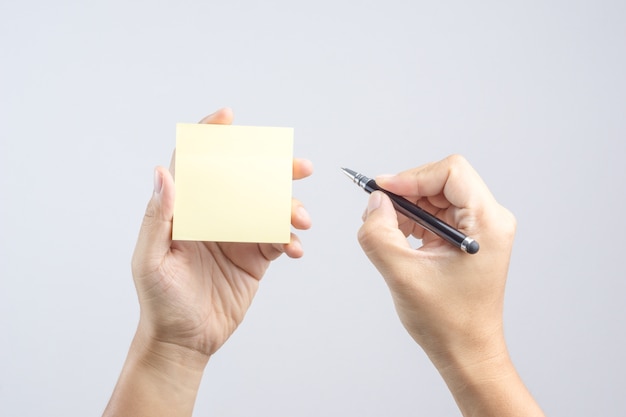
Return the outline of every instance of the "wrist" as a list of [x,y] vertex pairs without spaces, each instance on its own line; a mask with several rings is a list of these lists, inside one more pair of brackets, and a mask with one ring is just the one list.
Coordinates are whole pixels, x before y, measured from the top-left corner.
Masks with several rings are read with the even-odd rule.
[[452,349],[429,355],[446,383],[464,416],[500,417],[505,416],[543,416],[543,413],[524,385],[510,358],[502,332],[487,338],[477,338],[470,343],[456,346]]
[[161,342],[151,337],[139,326],[129,350],[128,356],[113,394],[103,416],[109,417],[127,415],[143,415],[177,417],[188,417],[192,415],[197,394],[204,370],[209,358],[207,355],[174,344]]
[[497,372],[503,369],[502,365],[510,362],[502,327],[500,327],[492,331],[479,334],[471,333],[453,339],[449,339],[436,350],[431,349],[426,351],[431,360],[443,377],[461,377],[464,382],[473,375],[485,375],[481,372]]
[[137,362],[152,369],[172,381],[189,381],[189,376],[193,380],[201,378],[210,356],[202,352],[171,342],[160,340],[148,331],[140,324],[130,347],[129,357],[133,357]]

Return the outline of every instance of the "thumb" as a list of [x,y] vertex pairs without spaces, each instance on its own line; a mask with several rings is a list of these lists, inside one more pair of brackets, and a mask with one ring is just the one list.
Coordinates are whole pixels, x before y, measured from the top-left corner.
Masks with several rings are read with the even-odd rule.
[[172,240],[172,225],[174,202],[174,181],[169,171],[162,167],[156,167],[154,173],[154,190],[145,212],[133,258],[133,271],[140,275],[154,271],[161,263],[163,258],[169,251]]
[[405,236],[398,227],[397,214],[388,196],[379,191],[375,191],[370,196],[363,224],[359,230],[358,237],[359,242],[366,255],[383,276],[390,274],[402,264],[400,260],[413,252]]

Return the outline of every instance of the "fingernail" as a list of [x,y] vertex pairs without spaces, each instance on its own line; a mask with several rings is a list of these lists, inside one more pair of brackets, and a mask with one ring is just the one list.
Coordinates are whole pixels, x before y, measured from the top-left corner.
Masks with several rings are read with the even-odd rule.
[[369,214],[380,207],[382,197],[380,192],[375,192],[373,193],[372,193],[368,201],[367,212],[367,214]]
[[163,179],[158,169],[154,169],[154,193],[156,194],[160,194],[162,190],[163,184]]

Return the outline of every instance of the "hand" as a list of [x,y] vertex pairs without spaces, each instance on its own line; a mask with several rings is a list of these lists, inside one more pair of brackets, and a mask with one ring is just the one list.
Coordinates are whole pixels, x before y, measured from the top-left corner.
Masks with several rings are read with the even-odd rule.
[[[444,348],[453,348],[482,336],[489,337],[501,331],[503,295],[516,222],[510,212],[498,204],[478,175],[462,156],[452,156],[442,161],[406,171],[394,177],[380,177],[375,180],[381,187],[405,197],[479,242],[482,249],[475,255],[466,254],[402,215],[397,215],[388,198],[382,193],[372,193],[363,225],[359,232],[359,240],[367,255],[379,270],[390,287],[399,316],[410,334],[428,353],[437,354]],[[416,250],[412,250],[406,238],[409,234],[422,240],[423,246]],[[471,340],[462,340],[469,335]]]
[[[509,358],[505,342],[502,322],[504,291],[516,223],[512,213],[497,203],[479,176],[463,157],[451,156],[441,161],[403,172],[395,176],[375,178],[378,186],[403,196],[480,243],[480,251],[473,255],[465,253],[395,211],[389,198],[381,192],[372,192],[358,237],[364,251],[383,276],[390,289],[398,315],[409,333],[428,355],[445,379],[464,415],[500,416],[519,415],[543,415],[519,378]],[[411,248],[406,238],[409,234],[422,240],[422,246],[416,250]]]
[[[173,241],[171,237],[174,201],[174,164],[169,171],[159,166],[155,169],[154,192],[146,210],[132,261],[132,270],[141,309],[139,325],[117,384],[103,415],[107,417],[133,415],[168,416],[191,416],[199,386],[207,362],[212,354],[223,345],[242,320],[257,290],[259,282],[271,261],[284,253],[293,258],[302,257],[303,251],[297,236],[292,234],[289,244],[267,244]],[[300,202],[293,199],[291,221],[295,229],[308,229],[311,223],[308,214]],[[302,179],[312,174],[312,165],[308,160],[295,159],[293,165],[293,179]],[[230,124],[233,117],[230,109],[223,109],[201,120],[201,123]]]
[[[288,244],[227,243],[180,241],[171,241],[174,200],[174,165],[171,173],[161,167],[156,167],[154,192],[147,208],[132,261],[132,269],[141,307],[140,329],[151,341],[178,346],[200,353],[208,357],[221,347],[241,322],[257,290],[260,280],[271,262],[283,253],[294,258],[302,257],[303,251],[298,237],[293,233]],[[310,218],[300,202],[293,199],[291,223],[297,230],[310,228]],[[232,112],[228,109],[223,109],[203,119],[200,123],[232,124]],[[295,159],[293,166],[293,179],[302,179],[312,174],[312,166],[309,161]]]
[[[303,251],[297,236],[292,234],[289,244],[274,244],[196,242],[171,240],[174,200],[174,164],[169,171],[161,167],[155,168],[154,191],[146,211],[132,261],[132,270],[141,309],[139,325],[117,384],[103,415],[107,417],[131,415],[172,416],[191,417],[199,385],[207,362],[212,354],[221,347],[241,322],[256,292],[260,281],[271,261],[284,253],[293,258],[302,257]],[[291,222],[296,229],[310,228],[310,218],[300,202],[293,199]],[[293,165],[293,179],[302,179],[312,174],[312,166],[310,161],[295,159]],[[230,124],[233,117],[230,109],[223,109],[201,120],[201,123]]]

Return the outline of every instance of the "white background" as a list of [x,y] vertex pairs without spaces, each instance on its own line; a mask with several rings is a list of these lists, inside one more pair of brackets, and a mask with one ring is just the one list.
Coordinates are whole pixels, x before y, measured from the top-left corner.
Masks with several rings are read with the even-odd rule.
[[431,363],[399,324],[384,282],[359,249],[356,236],[367,197],[338,171],[342,165],[372,175],[393,173],[456,153],[465,155],[487,182],[498,200],[516,214],[519,225],[507,290],[505,313],[507,339],[516,366],[545,411],[552,416],[623,416],[626,363],[624,252],[626,248],[626,143],[626,4],[622,1],[312,1],[15,1],[1,0],[0,17],[0,416],[98,416],[104,409],[120,371],[137,322],[138,310],[129,264],[138,228],[152,188],[153,166],[169,164],[177,122],[194,122],[224,105],[234,108],[236,124],[295,127],[295,155],[313,160],[316,171],[312,178],[294,184],[294,195],[305,203],[313,217],[314,228],[300,234],[307,254],[302,260],[280,259],[270,269],[242,326],[209,363],[198,398],[195,416],[458,416],[454,402]]

